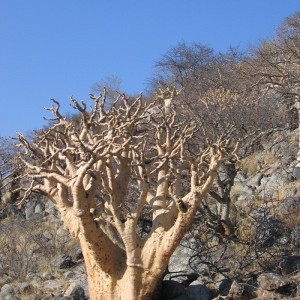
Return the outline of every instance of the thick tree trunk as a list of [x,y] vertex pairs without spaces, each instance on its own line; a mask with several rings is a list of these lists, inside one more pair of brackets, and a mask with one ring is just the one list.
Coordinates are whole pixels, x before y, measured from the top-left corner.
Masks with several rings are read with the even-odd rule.
[[82,250],[84,255],[87,272],[89,288],[89,295],[91,300],[149,300],[158,282],[159,276],[155,277],[152,276],[145,270],[141,267],[137,266],[127,266],[124,273],[116,273],[112,269],[113,274],[110,274],[104,271],[97,262],[97,253],[93,252],[88,244],[81,243]]
[[79,241],[85,261],[89,287],[89,296],[91,300],[146,300],[150,299],[159,279],[163,272],[154,276],[140,264],[140,253],[136,253],[137,250],[133,251],[132,258],[126,257],[125,251],[121,249],[114,244],[103,234],[99,236],[99,231],[92,219],[88,216],[78,217],[74,216],[71,208],[69,209],[60,209],[61,214],[65,225],[71,234]]

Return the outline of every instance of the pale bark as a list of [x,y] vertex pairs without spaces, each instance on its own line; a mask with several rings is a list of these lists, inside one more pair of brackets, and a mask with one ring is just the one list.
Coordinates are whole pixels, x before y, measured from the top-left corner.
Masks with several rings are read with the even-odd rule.
[[[170,106],[171,100],[178,94],[175,89],[160,93],[160,100],[164,100],[165,110],[158,114],[150,115],[153,104],[143,106],[139,97],[133,104],[129,104],[125,96],[120,95],[121,106],[117,109],[113,106],[109,112],[104,110],[104,99],[93,96],[94,108],[87,114],[85,102],[80,104],[72,98],[73,105],[81,114],[81,126],[66,121],[59,113],[59,102],[53,101],[57,106],[48,109],[54,114],[57,124],[39,135],[34,143],[29,143],[21,134],[19,138],[24,151],[20,153],[20,159],[27,171],[26,176],[33,179],[27,190],[26,197],[33,191],[39,191],[47,195],[56,204],[65,226],[81,246],[86,266],[91,300],[144,300],[149,299],[166,268],[172,254],[189,228],[201,202],[212,187],[218,168],[222,161],[235,155],[236,149],[231,153],[226,152],[229,142],[221,140],[200,153],[198,157],[190,157],[185,146],[196,130],[195,126],[177,123],[175,111]],[[137,232],[138,222],[145,206],[150,207],[152,212],[152,230],[142,238]],[[190,171],[190,190],[183,195],[183,183],[180,177],[182,168]],[[141,133],[136,130],[140,122],[149,117],[153,118],[148,129]]]

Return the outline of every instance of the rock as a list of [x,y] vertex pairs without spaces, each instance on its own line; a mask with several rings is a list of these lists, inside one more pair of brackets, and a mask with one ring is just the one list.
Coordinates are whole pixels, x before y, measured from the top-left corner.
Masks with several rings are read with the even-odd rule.
[[77,279],[71,279],[69,280],[70,284],[73,283],[78,285],[82,287],[84,290],[86,297],[90,296],[89,295],[88,285],[87,278],[86,274],[81,275],[83,276],[77,277],[75,278]]
[[261,181],[263,177],[263,174],[259,172],[255,175],[255,176],[249,179],[246,184],[249,187],[255,187],[253,188],[257,189],[257,187],[261,185]]
[[258,277],[257,282],[259,286],[262,290],[272,291],[277,289],[285,285],[286,285],[286,283],[283,277],[280,275],[273,273],[263,273]]
[[31,292],[33,290],[33,286],[29,283],[27,282],[22,282],[21,284],[20,282],[19,289],[20,293],[22,294]]
[[258,190],[260,191],[262,197],[267,198],[272,198],[274,194],[278,189],[281,185],[282,186],[289,181],[288,180],[287,176],[283,174],[274,173],[269,177],[263,177],[261,180],[261,184]]
[[[173,273],[180,272],[182,272],[187,274],[189,273],[193,273],[194,271],[189,265],[189,259],[195,252],[191,249],[187,247],[183,246],[179,245],[181,246],[178,246],[173,254],[170,259],[168,270]],[[181,278],[177,277],[178,278],[173,280],[175,281],[180,281]]]
[[44,210],[44,206],[40,203],[38,203],[35,207],[34,212],[35,214],[39,214],[43,212]]
[[257,242],[257,246],[261,249],[270,247],[273,245],[282,238],[284,237],[285,228],[284,227],[281,220],[276,217],[272,216],[268,217],[264,217],[264,210],[262,210],[259,214],[264,218],[257,227],[256,230],[256,234],[259,238],[258,237],[259,241]]
[[296,271],[300,271],[300,256],[287,256],[289,257],[285,257],[279,264],[279,269],[281,270],[282,274],[288,274],[292,273]]
[[196,281],[192,282],[190,286],[188,287],[187,287],[186,291],[189,300],[211,300],[213,297],[211,293],[208,288],[204,285],[199,283],[197,279]]
[[40,276],[45,280],[51,280],[56,278],[49,272],[45,272]]
[[0,300],[19,300],[19,298],[15,296],[15,294],[14,290],[12,286],[8,284],[4,284],[6,285],[2,286],[0,294]]
[[235,300],[242,300],[242,296],[244,291],[244,286],[235,281],[234,280],[230,288],[228,295],[230,299]]
[[173,300],[177,297],[181,296],[186,295],[185,287],[176,281],[170,280],[164,280],[162,283],[162,293],[161,295],[163,300]]
[[54,290],[61,289],[63,286],[62,282],[58,280],[48,280],[44,282],[43,287],[44,289],[49,290]]
[[67,279],[69,279],[74,278],[75,274],[74,272],[68,271],[64,273],[64,277]]
[[232,282],[231,280],[225,278],[220,281],[216,283],[216,291],[220,294],[218,295],[225,296],[229,294],[227,293],[229,293]]
[[47,231],[46,231],[44,232],[43,233],[43,237],[48,240],[48,241],[53,239],[53,234],[51,232]]
[[73,262],[72,257],[65,255],[64,256],[60,258],[53,261],[52,260],[52,264],[55,268],[56,267],[60,269],[66,269],[71,267],[75,265],[75,262]]
[[295,167],[293,171],[293,175],[298,181],[300,178],[300,167]]
[[9,294],[4,296],[1,295],[1,292],[0,295],[0,300],[19,300],[19,298],[14,295]]
[[32,219],[34,217],[35,213],[35,203],[34,201],[30,201],[26,204],[25,211],[25,216],[27,220]]
[[175,298],[171,299],[174,300],[187,300],[191,299],[187,296],[189,295],[182,295],[180,296],[179,296]]
[[14,294],[14,290],[12,286],[8,284],[4,284],[6,285],[2,286],[1,291],[1,295],[12,294]]
[[85,299],[85,292],[83,288],[79,285],[75,283],[72,283],[68,288],[63,296],[72,297],[72,300],[81,300]]
[[83,254],[81,249],[79,248],[78,248],[75,253],[75,260],[82,260],[83,258]]

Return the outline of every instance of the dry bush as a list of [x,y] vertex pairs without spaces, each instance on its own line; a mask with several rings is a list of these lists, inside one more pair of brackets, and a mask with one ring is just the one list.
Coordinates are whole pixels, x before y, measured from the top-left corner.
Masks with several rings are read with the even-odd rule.
[[32,230],[30,224],[16,220],[9,219],[2,222],[0,229],[0,246],[1,250],[0,255],[0,271],[2,274],[4,273],[16,279],[24,279],[27,273],[36,269],[36,260],[33,251],[32,242],[30,238]]
[[11,217],[1,221],[0,234],[0,274],[6,274],[15,279],[21,280],[25,278],[28,272],[48,269],[51,268],[51,260],[56,257],[71,253],[75,243],[71,241],[68,233],[60,229],[61,227],[57,221],[57,223],[53,222],[52,218],[45,222],[41,222],[41,219],[29,220],[22,220]]

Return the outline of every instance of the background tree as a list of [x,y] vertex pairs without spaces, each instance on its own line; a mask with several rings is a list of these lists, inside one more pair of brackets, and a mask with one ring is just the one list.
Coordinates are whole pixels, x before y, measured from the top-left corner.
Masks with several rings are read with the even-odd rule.
[[[178,122],[174,110],[155,112],[150,112],[155,103],[143,105],[140,96],[130,105],[125,96],[119,96],[120,105],[113,106],[109,111],[105,110],[105,93],[103,98],[91,96],[94,103],[91,111],[87,111],[85,102],[79,103],[73,98],[73,107],[81,113],[81,125],[67,121],[59,112],[59,104],[55,99],[52,107],[48,108],[54,115],[56,122],[52,127],[37,134],[32,143],[20,134],[19,158],[27,172],[23,175],[32,179],[26,190],[24,199],[32,192],[41,192],[48,196],[56,205],[66,227],[79,242],[85,259],[91,299],[148,299],[154,290],[159,279],[163,275],[171,255],[190,226],[201,202],[211,188],[218,168],[223,161],[234,156],[237,149],[231,145],[229,140],[221,137],[206,149],[199,149],[199,155],[193,155],[187,148],[187,143],[193,135],[196,129],[194,125]],[[138,228],[139,221],[144,209],[151,208],[151,227],[148,233],[141,237]],[[137,128],[140,122],[150,117],[151,121],[147,129],[139,132]],[[181,181],[182,170],[190,179]],[[232,154],[225,151],[231,146]]]
[[[273,99],[273,105],[277,105],[282,111],[282,115],[285,115],[285,125],[289,128],[293,130],[299,127],[300,97],[300,81],[299,83],[300,74],[300,13],[296,12],[295,14],[287,18],[280,28],[278,29],[277,34],[272,40],[263,42],[244,63],[244,73],[250,82],[259,89],[261,94]],[[298,160],[300,163],[300,149],[298,155]]]
[[[246,55],[231,47],[226,53],[216,53],[210,48],[198,43],[189,45],[181,43],[171,48],[156,64],[156,71],[151,82],[154,87],[174,84],[182,90],[179,96],[173,101],[176,111],[180,112],[181,118],[186,120],[193,119],[199,124],[199,130],[194,136],[193,141],[190,145],[190,150],[199,146],[205,148],[208,140],[215,141],[220,137],[237,139],[248,139],[244,144],[243,152],[239,153],[242,157],[251,153],[255,148],[259,147],[259,139],[262,135],[279,126],[282,119],[282,111],[277,108],[271,96],[263,94],[241,70],[241,66],[246,59]],[[215,181],[213,189],[209,194],[206,204],[201,208],[202,219],[210,220],[210,225],[226,234],[233,233],[233,223],[230,219],[230,209],[231,202],[230,193],[238,167],[232,162],[227,161],[218,171],[218,180]],[[216,205],[218,209],[214,211],[210,208]]]

